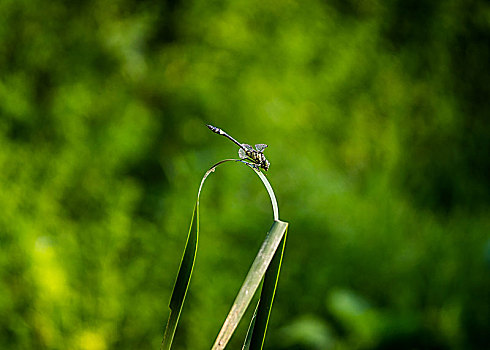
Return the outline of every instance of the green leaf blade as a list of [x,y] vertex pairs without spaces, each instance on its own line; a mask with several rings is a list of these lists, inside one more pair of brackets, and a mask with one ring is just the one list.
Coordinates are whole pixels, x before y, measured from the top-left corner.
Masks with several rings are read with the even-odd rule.
[[199,203],[197,199],[192,216],[187,240],[183,256],[170,301],[169,305],[170,313],[160,350],[169,350],[171,347],[177,326],[185,299],[193,269],[198,246],[199,224]]
[[[279,220],[274,222],[265,239],[242,285],[213,346],[212,350],[224,349],[242,318],[251,300],[262,280],[281,243],[287,230],[288,223]],[[282,253],[279,255],[282,257]]]
[[284,253],[288,226],[286,226],[282,240],[280,245],[275,253],[273,258],[265,275],[260,298],[257,309],[256,314],[250,327],[252,329],[250,342],[246,338],[244,349],[258,350],[262,349],[265,339],[265,337],[276,290],[281,266]]
[[[255,259],[215,342],[213,349],[223,349],[231,337],[268,269],[272,271],[266,274],[272,276],[265,278],[264,285],[267,293],[263,291],[264,302],[258,304],[257,307],[266,308],[260,312],[260,326],[254,328],[255,313],[249,330],[262,335],[262,345],[273,299],[283,253],[288,223],[280,221],[278,207],[274,192],[267,178],[258,169],[252,168],[262,181],[270,197],[273,210],[274,222],[265,239]],[[215,169],[219,165],[226,162],[241,162],[237,159],[225,159],[215,164],[205,173],[200,184],[182,260],[169,304],[170,312],[160,350],[170,350],[188,289],[197,253],[199,229],[199,198],[204,183],[207,178]],[[251,338],[247,335],[246,344],[250,344]],[[278,261],[272,264],[272,269],[269,268],[271,261]],[[265,318],[265,322],[261,319]]]

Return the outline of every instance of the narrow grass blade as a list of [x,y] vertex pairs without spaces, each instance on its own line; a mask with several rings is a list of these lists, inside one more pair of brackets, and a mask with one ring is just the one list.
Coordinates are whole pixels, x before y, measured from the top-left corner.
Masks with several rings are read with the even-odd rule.
[[184,253],[179,270],[172,294],[169,305],[170,313],[160,350],[169,350],[171,347],[178,322],[183,306],[190,280],[193,268],[198,245],[199,223],[199,203],[197,200],[196,202],[192,217],[188,236]]
[[[273,209],[274,223],[265,240],[253,264],[229,314],[222,328],[223,338],[216,342],[224,345],[218,349],[224,348],[236,328],[267,269],[281,241],[287,229],[287,223],[278,220],[279,214],[277,202],[272,188],[266,177],[261,172],[252,167],[264,184],[270,197]],[[161,350],[169,350],[171,347],[185,299],[193,269],[197,252],[199,231],[199,201],[201,190],[206,179],[215,169],[220,164],[231,161],[236,162],[242,161],[238,159],[225,159],[215,164],[206,172],[201,181],[192,217],[186,244],[182,260],[172,294],[169,306],[170,312],[161,346]],[[284,242],[281,251],[284,249]],[[233,317],[236,315],[240,317]]]
[[199,226],[199,200],[201,191],[204,183],[207,178],[215,169],[220,164],[231,161],[236,162],[236,159],[225,159],[215,164],[206,172],[201,181],[198,191],[197,198],[191,220],[188,236],[181,263],[169,304],[170,312],[160,350],[170,350],[183,306],[188,288],[193,269],[198,246]]
[[271,202],[273,210],[273,217],[275,221],[279,221],[279,211],[277,202],[274,191],[273,191],[272,187],[266,177],[263,173],[254,168],[252,168],[256,173],[262,181],[270,197]]
[[[224,349],[231,337],[244,314],[249,304],[268,268],[281,242],[283,242],[280,257],[282,257],[282,251],[284,244],[283,239],[287,230],[288,223],[277,220],[273,224],[266,237],[249,271],[222,327],[214,344],[212,349]],[[273,281],[275,286],[276,279]]]
[[253,329],[254,331],[255,322],[257,314],[258,306],[259,308],[260,298],[259,301],[258,301],[252,317],[251,321],[247,330],[247,332],[244,343],[242,347],[242,350],[249,350],[252,337]]
[[256,312],[250,326],[253,330],[251,333],[251,339],[249,342],[248,338],[250,331],[248,333],[245,342],[244,349],[257,350],[262,349],[265,339],[266,332],[272,306],[279,276],[287,235],[287,226],[286,226],[283,238],[265,275],[259,302]]

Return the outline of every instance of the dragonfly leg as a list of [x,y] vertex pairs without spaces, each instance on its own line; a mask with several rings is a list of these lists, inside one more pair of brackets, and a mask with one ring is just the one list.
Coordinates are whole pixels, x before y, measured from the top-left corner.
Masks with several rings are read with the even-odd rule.
[[242,162],[247,165],[256,169],[256,170],[260,170],[260,168],[258,164],[252,163],[242,159],[238,160],[238,161]]

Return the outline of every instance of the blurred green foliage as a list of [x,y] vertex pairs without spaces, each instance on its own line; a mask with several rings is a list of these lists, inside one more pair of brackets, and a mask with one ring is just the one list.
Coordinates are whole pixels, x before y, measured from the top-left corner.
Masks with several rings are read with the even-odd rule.
[[[167,304],[179,264],[200,177],[213,162],[235,155],[236,147],[208,131],[207,122],[222,128],[244,143],[268,143],[269,176],[278,197],[282,219],[290,223],[289,238],[265,347],[274,349],[482,349],[489,344],[490,306],[490,128],[489,117],[490,5],[478,0],[258,1],[145,1],[123,0],[71,1],[1,0],[0,9],[0,349],[158,349],[168,312]],[[202,195],[201,239],[194,276],[176,337],[175,349],[202,349],[210,347],[272,219],[267,195],[251,171],[238,164],[220,168],[207,182]],[[246,324],[241,327],[230,348],[237,348],[246,331]]]

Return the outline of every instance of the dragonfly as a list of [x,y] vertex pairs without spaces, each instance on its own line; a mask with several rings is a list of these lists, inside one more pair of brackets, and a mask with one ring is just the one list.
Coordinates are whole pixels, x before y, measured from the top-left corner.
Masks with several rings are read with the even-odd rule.
[[244,144],[239,142],[223,130],[208,124],[207,127],[212,131],[220,135],[224,136],[236,144],[240,147],[238,153],[241,160],[245,163],[253,167],[259,171],[260,168],[267,172],[270,166],[270,162],[266,158],[263,153],[264,149],[269,146],[266,144],[256,144],[254,149],[250,144]]

